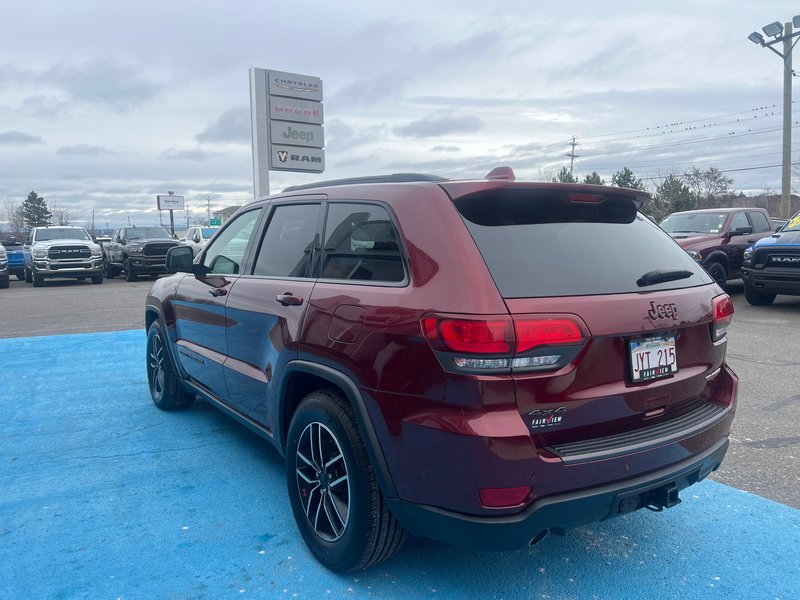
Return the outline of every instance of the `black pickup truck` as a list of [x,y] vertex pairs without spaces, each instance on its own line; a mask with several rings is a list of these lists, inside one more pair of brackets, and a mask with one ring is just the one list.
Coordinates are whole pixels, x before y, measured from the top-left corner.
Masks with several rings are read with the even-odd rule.
[[103,243],[104,269],[106,278],[112,278],[124,271],[127,281],[135,281],[139,275],[146,275],[157,276],[166,272],[165,263],[166,254],[169,249],[180,244],[165,228],[159,226],[149,227],[131,227],[117,228],[112,234],[111,241]]

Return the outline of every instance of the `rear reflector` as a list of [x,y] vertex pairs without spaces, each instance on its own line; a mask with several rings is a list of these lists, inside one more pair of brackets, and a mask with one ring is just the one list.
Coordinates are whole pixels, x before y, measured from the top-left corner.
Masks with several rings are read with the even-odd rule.
[[732,320],[734,309],[731,298],[726,293],[715,297],[712,301],[713,321],[711,328],[711,335],[714,342],[721,340],[726,336],[727,330]]
[[488,508],[509,508],[521,506],[529,496],[532,490],[532,486],[520,486],[522,487],[504,488],[484,488],[480,490],[480,500],[483,507]]

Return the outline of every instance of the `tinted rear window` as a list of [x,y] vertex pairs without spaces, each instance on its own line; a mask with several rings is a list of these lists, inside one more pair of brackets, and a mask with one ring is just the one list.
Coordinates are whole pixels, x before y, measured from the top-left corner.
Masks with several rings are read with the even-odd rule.
[[[679,245],[647,218],[637,212],[630,196],[609,194],[601,203],[570,202],[563,190],[535,190],[518,188],[472,194],[458,199],[455,203],[476,243],[502,295],[507,298],[518,298],[610,294],[685,288],[710,283],[710,277]],[[637,282],[644,274],[656,270],[680,270],[692,272],[689,277],[640,287]]]

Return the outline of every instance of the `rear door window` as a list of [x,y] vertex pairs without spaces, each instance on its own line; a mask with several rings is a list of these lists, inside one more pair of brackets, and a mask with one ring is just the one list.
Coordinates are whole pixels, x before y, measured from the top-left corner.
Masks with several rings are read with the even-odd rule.
[[773,230],[771,223],[763,213],[759,211],[754,211],[749,213],[750,218],[753,224],[753,230],[755,233],[768,232],[774,231]]
[[324,249],[324,256],[321,269],[321,278],[342,280],[393,283],[403,282],[406,278],[405,270],[398,233],[387,210],[382,206],[363,203],[329,203],[327,216]]
[[[518,298],[612,294],[684,288],[710,283],[710,277],[672,238],[639,212],[630,199],[610,193],[602,203],[570,202],[563,191],[518,188],[475,193],[458,199],[455,203],[476,243],[503,297]],[[656,270],[685,272],[679,279],[639,285],[643,276]]]

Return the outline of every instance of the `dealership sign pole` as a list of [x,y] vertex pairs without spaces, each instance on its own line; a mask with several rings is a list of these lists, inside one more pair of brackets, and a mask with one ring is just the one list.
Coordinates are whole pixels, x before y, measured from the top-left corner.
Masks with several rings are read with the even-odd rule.
[[170,190],[167,195],[157,195],[157,200],[158,210],[169,210],[170,216],[170,231],[174,238],[174,223],[173,210],[184,210],[184,196],[177,196]]
[[269,170],[317,173],[324,172],[324,141],[322,80],[316,77],[250,67],[251,124],[254,179],[254,194],[256,198],[270,194]]

